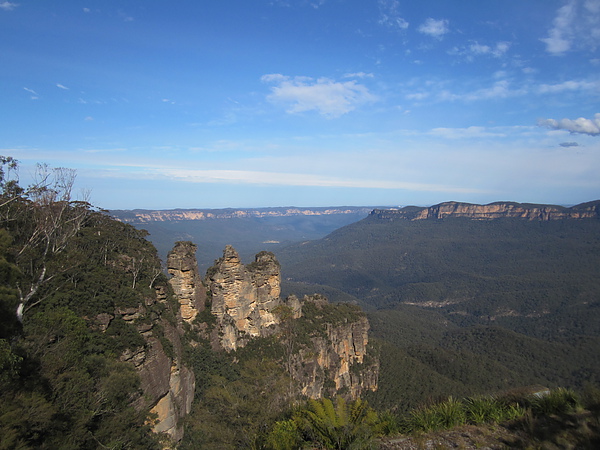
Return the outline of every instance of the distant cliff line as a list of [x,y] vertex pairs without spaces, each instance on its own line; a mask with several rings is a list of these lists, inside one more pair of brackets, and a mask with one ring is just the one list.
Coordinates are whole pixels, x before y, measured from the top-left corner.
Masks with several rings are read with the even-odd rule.
[[535,221],[544,221],[566,219],[584,219],[600,217],[600,199],[570,207],[552,205],[534,204],[510,202],[496,202],[484,205],[456,202],[445,202],[429,207],[406,206],[400,209],[374,209],[369,216],[377,218],[390,220],[397,219],[413,220],[436,219],[442,219],[450,217],[464,217],[476,220],[489,220],[503,218],[517,218]]
[[218,209],[183,209],[161,210],[145,210],[141,209],[129,210],[111,210],[110,214],[117,219],[123,222],[130,223],[140,223],[170,221],[246,218],[283,217],[300,216],[316,216],[327,215],[356,214],[363,213],[366,215],[373,211],[373,207],[350,207],[342,206],[340,207],[311,207],[307,208],[297,207],[287,207],[244,209],[246,208],[234,209],[236,208]]

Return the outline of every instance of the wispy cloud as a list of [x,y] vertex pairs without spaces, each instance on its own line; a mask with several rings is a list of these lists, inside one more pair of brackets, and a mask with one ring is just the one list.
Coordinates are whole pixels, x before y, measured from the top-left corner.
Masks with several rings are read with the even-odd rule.
[[105,149],[88,149],[82,150],[83,152],[88,153],[108,153],[121,152],[125,152],[128,150],[125,148],[109,148]]
[[528,92],[526,88],[512,88],[508,80],[500,80],[495,82],[492,86],[475,90],[470,92],[458,94],[445,90],[441,92],[438,98],[441,100],[450,101],[476,101],[497,99],[501,99],[523,95]]
[[550,94],[567,92],[568,91],[579,91],[596,90],[600,90],[600,82],[596,81],[576,80],[569,80],[561,83],[553,84],[542,84],[538,87],[537,91],[541,94],[545,94],[550,93]]
[[594,136],[600,135],[600,113],[596,113],[593,119],[589,119],[581,117],[573,120],[565,118],[560,120],[550,119],[541,119],[538,121],[538,125],[557,130],[565,130],[572,133],[583,134]]
[[358,72],[354,73],[347,73],[342,76],[345,78],[373,78],[374,76],[374,74],[372,73]]
[[456,187],[422,183],[406,182],[393,180],[361,179],[347,179],[335,177],[331,177],[302,173],[274,172],[234,170],[204,170],[173,168],[158,168],[153,170],[161,175],[193,183],[222,183],[220,182],[266,185],[291,186],[331,187],[346,188],[387,189],[403,189],[421,191],[434,191],[471,193],[480,191],[476,189]]
[[118,13],[119,17],[125,22],[130,22],[134,21],[134,18],[125,12],[121,10],[119,10]]
[[506,133],[488,130],[484,127],[476,126],[472,126],[464,128],[435,128],[430,131],[429,134],[447,139],[483,138],[494,137],[496,138],[501,137],[506,137]]
[[370,93],[367,87],[354,81],[337,82],[328,78],[321,78],[315,79],[301,76],[291,77],[278,74],[269,74],[262,76],[261,81],[274,85],[267,99],[272,102],[287,105],[286,111],[291,114],[309,111],[316,111],[321,115],[334,118],[350,112],[362,104],[375,101],[376,97]]
[[479,87],[466,91],[467,86],[448,88],[452,84],[449,80],[437,81],[426,81],[420,86],[410,85],[410,91],[404,96],[408,100],[420,102],[428,99],[432,102],[463,101],[469,102],[474,101],[523,97],[528,95],[541,96],[568,94],[579,95],[597,95],[600,91],[600,80],[569,80],[554,84],[536,83],[531,80],[520,80],[511,78],[505,71],[499,71],[494,76],[495,80],[488,86]]
[[424,23],[419,26],[418,31],[424,34],[431,36],[435,38],[440,39],[449,32],[449,21],[446,19],[441,19],[437,20],[432,18],[428,18]]
[[476,41],[466,46],[460,47],[455,47],[448,52],[451,55],[464,56],[468,61],[472,61],[475,57],[482,56],[490,56],[499,58],[505,55],[509,49],[511,44],[505,41],[499,42],[492,46],[478,43]]
[[562,55],[571,50],[576,49],[588,49],[595,51],[599,44],[600,40],[600,0],[567,0],[565,4],[557,10],[556,15],[553,21],[553,26],[549,29],[547,37],[541,39],[546,45],[546,51],[554,55]]
[[18,4],[7,1],[3,1],[5,2],[0,2],[0,9],[7,11],[10,11],[15,9],[18,5]]
[[64,90],[69,90],[69,88],[59,83],[57,83],[56,86],[57,87]]
[[33,100],[35,100],[39,99],[37,92],[32,89],[25,87],[23,87],[23,89],[31,94],[31,97],[29,97]]
[[573,147],[577,147],[580,145],[576,142],[563,142],[559,144],[562,147],[568,148]]
[[402,17],[400,13],[400,5],[398,0],[379,0],[378,5],[379,3],[380,17],[378,23],[389,28],[402,31],[406,30],[409,26],[409,22]]

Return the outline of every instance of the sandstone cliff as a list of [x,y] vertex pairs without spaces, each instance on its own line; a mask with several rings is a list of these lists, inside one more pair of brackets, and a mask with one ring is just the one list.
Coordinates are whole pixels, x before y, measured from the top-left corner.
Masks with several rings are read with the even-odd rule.
[[388,210],[376,209],[371,212],[371,217],[390,220],[399,219],[415,220],[434,219],[442,219],[450,217],[464,217],[477,220],[486,220],[504,218],[518,218],[528,220],[539,220],[544,221],[566,219],[584,219],[600,217],[600,201],[596,201],[578,205],[570,208],[553,205],[524,204],[511,202],[499,202],[483,205],[455,202],[447,202],[429,207],[420,207],[410,206],[395,210]]
[[280,296],[280,266],[274,255],[268,251],[257,254],[254,263],[244,265],[233,247],[227,246],[222,256],[208,272],[206,279],[210,294],[211,312],[216,317],[217,327],[213,336],[217,336],[219,346],[228,352],[245,346],[251,339],[275,334],[286,349],[287,367],[301,394],[312,398],[343,393],[353,399],[366,390],[377,389],[378,361],[367,353],[369,322],[358,307],[350,305],[330,305],[324,297],[316,295],[299,300],[295,295],[282,300]]
[[369,323],[366,317],[358,308],[351,305],[330,305],[324,297],[317,295],[303,298],[302,307],[304,316],[294,324],[297,330],[293,338],[298,340],[296,354],[292,356],[293,363],[291,367],[293,378],[299,382],[302,394],[311,398],[319,398],[325,396],[343,395],[349,398],[357,398],[368,390],[376,390],[379,370],[378,359],[369,353],[368,338]]
[[280,298],[280,284],[281,280],[279,263],[271,252],[262,252],[256,255],[255,262],[246,266],[242,263],[238,254],[232,246],[227,246],[222,256],[208,272],[207,281],[211,295],[211,311],[216,317],[220,327],[221,336],[220,345],[227,350],[233,350],[246,344],[249,338],[268,335],[274,330],[273,326],[280,322],[274,311],[282,302]]
[[167,434],[173,442],[178,442],[183,436],[184,430],[180,420],[190,413],[195,389],[195,377],[193,372],[182,363],[183,349],[181,339],[183,331],[180,326],[157,312],[164,308],[157,305],[168,303],[169,290],[164,286],[156,287],[156,296],[147,298],[144,305],[140,305],[136,308],[117,308],[113,314],[103,313],[96,318],[97,327],[105,331],[113,320],[122,320],[126,327],[133,327],[143,338],[144,344],[134,349],[126,348],[119,359],[133,364],[138,372],[144,394],[137,402],[135,406],[139,408],[150,408],[151,413],[156,413],[155,432]]
[[364,213],[366,215],[372,209],[364,207],[343,207],[305,208],[284,207],[280,208],[238,209],[186,209],[164,210],[140,210],[122,211],[116,210],[110,212],[121,221],[129,223],[141,223],[171,221],[206,220],[241,218],[289,217],[292,216],[312,216],[350,214]]
[[167,260],[167,269],[170,276],[169,282],[180,304],[180,313],[183,320],[189,323],[193,321],[198,313],[204,310],[206,298],[206,290],[199,273],[198,266],[195,254],[196,250],[196,246],[190,242],[176,242],[175,246],[168,255]]

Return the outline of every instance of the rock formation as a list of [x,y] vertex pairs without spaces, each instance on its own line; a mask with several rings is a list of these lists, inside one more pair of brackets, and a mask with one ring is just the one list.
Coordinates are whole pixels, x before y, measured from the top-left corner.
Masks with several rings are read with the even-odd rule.
[[596,201],[578,205],[570,208],[553,205],[524,204],[511,202],[499,202],[483,205],[455,202],[447,202],[429,207],[420,207],[410,206],[395,210],[388,210],[376,209],[371,212],[371,217],[390,220],[399,219],[415,220],[432,219],[442,219],[450,217],[464,217],[479,220],[486,220],[504,218],[518,218],[528,220],[539,220],[543,221],[565,219],[583,219],[600,217],[600,202]]
[[109,322],[118,317],[136,329],[145,339],[145,345],[134,349],[126,349],[121,356],[120,360],[131,362],[136,368],[140,377],[142,389],[144,393],[135,406],[139,408],[149,407],[151,412],[157,415],[154,432],[165,433],[175,442],[182,439],[184,431],[181,420],[190,412],[195,390],[195,377],[193,372],[182,363],[183,348],[181,343],[182,329],[159,316],[149,320],[135,320],[146,317],[148,311],[156,302],[166,303],[169,295],[166,288],[163,286],[156,289],[156,298],[146,298],[146,305],[140,305],[136,308],[117,309],[114,315],[102,314],[97,319],[100,329],[108,327]]
[[195,254],[196,246],[187,240],[186,242],[177,242],[167,257],[167,266],[168,272],[171,276],[169,282],[180,304],[180,311],[182,319],[189,323],[193,321],[198,313],[204,309],[206,297],[206,290],[198,271],[198,266]]
[[227,246],[222,256],[209,271],[207,282],[212,298],[211,312],[215,315],[221,328],[221,346],[227,350],[234,350],[238,347],[244,346],[250,337],[265,336],[274,330],[270,327],[280,322],[274,311],[276,307],[282,304],[280,297],[280,267],[274,255],[269,252],[262,252],[256,255],[255,262],[247,266],[243,265],[238,254],[232,246]]
[[280,297],[280,266],[274,255],[268,251],[259,253],[252,264],[243,265],[234,247],[227,246],[222,256],[208,272],[206,280],[210,292],[211,312],[216,317],[218,344],[223,350],[230,351],[245,346],[251,338],[268,336],[277,333],[287,352],[287,366],[292,378],[298,383],[300,393],[313,398],[345,392],[349,398],[355,398],[367,390],[375,390],[377,386],[378,364],[375,358],[368,359],[367,353],[369,322],[358,307],[330,305],[324,297],[316,295],[299,300],[296,296],[290,296],[283,301]]
[[302,394],[312,399],[344,393],[348,398],[356,398],[368,390],[376,390],[379,368],[378,360],[368,353],[368,337],[369,323],[365,315],[356,308],[347,312],[346,317],[332,321],[332,311],[336,306],[328,304],[324,297],[316,295],[303,298],[303,302],[305,311],[311,310],[309,316],[302,319],[308,321],[316,331],[310,334],[310,343],[300,346],[298,353],[291,358],[295,361],[292,366],[293,378],[299,382]]

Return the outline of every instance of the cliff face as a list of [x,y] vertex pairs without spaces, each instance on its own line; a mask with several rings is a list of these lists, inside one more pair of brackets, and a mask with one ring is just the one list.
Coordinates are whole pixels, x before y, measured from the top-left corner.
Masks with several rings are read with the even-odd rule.
[[347,317],[333,319],[332,308],[337,308],[329,303],[321,296],[304,297],[303,306],[307,315],[299,320],[298,327],[300,328],[308,322],[313,331],[309,333],[310,342],[299,345],[299,352],[292,357],[293,361],[292,368],[293,378],[299,382],[302,394],[311,398],[336,395],[341,393],[350,398],[356,398],[368,390],[376,390],[379,367],[378,360],[368,353],[368,337],[369,321],[358,309],[343,315]]
[[315,216],[326,215],[355,214],[359,212],[366,214],[370,211],[370,208],[358,207],[338,207],[316,208],[291,208],[233,209],[228,209],[220,210],[214,209],[198,210],[194,209],[162,210],[143,210],[121,211],[111,211],[120,221],[131,223],[140,223],[191,220],[208,220],[221,219],[244,218],[282,217],[299,216]]
[[205,309],[206,294],[206,290],[198,271],[198,266],[195,254],[196,246],[190,242],[177,242],[167,257],[167,269],[170,276],[169,282],[180,304],[180,313],[183,320],[190,323],[194,320],[197,314]]
[[149,321],[140,319],[148,316],[148,311],[157,303],[167,303],[167,289],[163,286],[156,288],[156,298],[147,298],[145,305],[140,305],[136,308],[117,309],[113,314],[101,313],[96,319],[99,328],[105,330],[114,319],[121,319],[129,326],[135,328],[145,341],[145,345],[132,349],[126,349],[120,357],[121,361],[129,362],[134,365],[140,377],[141,385],[144,394],[134,405],[139,408],[150,408],[151,413],[157,413],[157,420],[153,430],[158,433],[165,433],[175,442],[182,439],[184,431],[180,420],[190,412],[195,390],[195,378],[193,372],[181,362],[183,350],[181,340],[183,331],[176,323],[172,323],[161,316],[154,315],[154,319]]
[[220,343],[223,348],[229,351],[245,345],[250,337],[267,336],[273,330],[268,328],[280,322],[273,310],[282,303],[279,297],[280,293],[280,271],[279,264],[272,253],[262,252],[256,255],[255,262],[246,266],[242,263],[238,254],[232,246],[227,246],[222,256],[209,271],[207,282],[212,298],[211,312],[215,315],[221,328],[221,338]]
[[317,295],[300,300],[293,295],[282,301],[280,297],[280,266],[274,255],[268,252],[257,253],[254,263],[243,265],[236,250],[227,245],[222,258],[208,271],[207,280],[211,296],[211,311],[217,320],[218,342],[220,347],[229,351],[245,346],[251,338],[268,336],[277,333],[287,349],[288,369],[292,377],[299,385],[299,392],[312,398],[344,392],[353,399],[367,389],[374,390],[377,386],[378,364],[372,361],[366,364],[369,325],[366,317],[357,307],[330,305],[325,298]]
[[518,218],[528,220],[537,220],[546,221],[550,220],[598,218],[600,214],[600,202],[592,202],[568,208],[554,205],[545,205],[523,204],[511,202],[499,202],[483,205],[454,202],[447,202],[425,208],[411,206],[396,210],[383,210],[377,209],[371,212],[372,217],[391,220],[396,219],[418,220],[431,219],[443,219],[449,217],[464,217],[477,220],[486,220],[502,218]]

